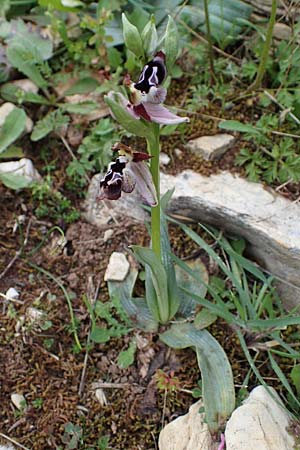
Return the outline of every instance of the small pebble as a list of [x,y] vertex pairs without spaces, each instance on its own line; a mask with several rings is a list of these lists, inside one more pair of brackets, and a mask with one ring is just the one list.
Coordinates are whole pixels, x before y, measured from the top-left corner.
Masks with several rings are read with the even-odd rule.
[[13,404],[17,409],[22,410],[26,407],[26,402],[25,397],[21,394],[13,393],[15,394],[11,394],[11,400]]
[[108,229],[104,232],[103,241],[106,242],[110,239],[111,239],[114,233],[115,232],[111,229]]
[[5,295],[7,300],[11,301],[16,300],[18,299],[20,294],[19,293],[15,288],[11,287],[6,291],[6,293]]
[[104,280],[107,281],[123,281],[126,277],[129,271],[130,267],[130,265],[126,257],[123,253],[117,252],[115,252],[111,254],[107,268],[104,276]]
[[97,388],[95,392],[96,399],[98,400],[102,407],[103,406],[108,404],[106,396],[102,388]]
[[163,152],[161,152],[159,156],[159,159],[160,165],[165,166],[169,164],[171,160],[171,159],[168,154],[167,154]]

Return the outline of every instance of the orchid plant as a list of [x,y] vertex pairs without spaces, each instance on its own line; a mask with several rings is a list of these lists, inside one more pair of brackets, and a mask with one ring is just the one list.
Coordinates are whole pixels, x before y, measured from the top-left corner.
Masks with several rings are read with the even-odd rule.
[[[175,258],[172,254],[169,240],[165,210],[172,193],[168,192],[161,199],[160,192],[160,173],[159,168],[160,132],[162,125],[177,124],[189,121],[188,117],[182,117],[173,113],[163,104],[167,95],[165,84],[176,60],[179,48],[178,32],[174,20],[169,16],[164,36],[159,41],[153,16],[141,33],[123,14],[123,30],[125,45],[135,56],[141,65],[140,75],[134,83],[127,75],[120,92],[110,92],[105,99],[113,117],[121,126],[134,135],[145,138],[147,143],[147,153],[137,151],[121,143],[114,144],[113,150],[119,152],[115,160],[109,165],[108,170],[100,182],[99,200],[116,200],[137,190],[146,204],[151,208],[151,247],[147,248],[134,245],[132,249],[136,258],[145,268],[145,298],[133,298],[133,291],[138,272],[135,265],[123,282],[108,282],[110,297],[117,297],[134,325],[148,331],[157,331],[160,324],[168,325],[172,319],[172,325],[160,335],[161,340],[171,347],[177,348],[194,347],[202,375],[203,396],[207,422],[212,432],[217,432],[221,424],[233,410],[235,401],[231,368],[225,353],[221,346],[209,332],[194,325],[193,320],[195,316],[197,303],[185,288],[189,287],[192,292],[205,296],[206,289],[205,282],[201,280],[202,274],[198,267],[190,269],[192,273],[183,273],[179,266],[175,269]],[[195,282],[195,271],[200,281]]]

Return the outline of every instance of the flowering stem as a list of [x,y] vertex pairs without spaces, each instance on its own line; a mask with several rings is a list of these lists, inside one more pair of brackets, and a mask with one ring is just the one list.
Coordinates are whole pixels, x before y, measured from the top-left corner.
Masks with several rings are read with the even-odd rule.
[[150,163],[150,169],[154,185],[156,190],[158,203],[157,206],[151,209],[151,233],[152,249],[160,259],[161,257],[161,248],[160,225],[160,181],[159,158],[160,146],[159,142],[160,132],[160,128],[158,124],[152,123],[152,132],[151,137],[147,138],[148,153],[152,156]]

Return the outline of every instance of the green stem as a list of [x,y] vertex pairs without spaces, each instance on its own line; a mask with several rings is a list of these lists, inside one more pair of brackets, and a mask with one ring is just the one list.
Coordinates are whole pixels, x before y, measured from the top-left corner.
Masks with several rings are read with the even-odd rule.
[[151,209],[151,233],[152,249],[161,260],[161,247],[160,224],[160,181],[159,158],[160,146],[159,141],[160,133],[160,129],[158,124],[153,123],[153,132],[151,138],[148,138],[147,141],[148,151],[152,158],[150,162],[150,169],[154,185],[156,190],[158,203],[157,206]]
[[247,91],[247,92],[255,90],[259,88],[261,84],[266,68],[267,61],[271,45],[272,38],[276,17],[277,4],[277,0],[272,0],[272,6],[270,19],[266,35],[266,38],[262,52],[260,62],[257,73],[256,78],[250,86]]

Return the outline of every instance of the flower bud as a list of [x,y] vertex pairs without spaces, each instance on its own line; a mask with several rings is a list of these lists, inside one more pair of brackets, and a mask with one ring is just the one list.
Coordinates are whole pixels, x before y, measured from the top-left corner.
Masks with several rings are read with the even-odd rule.
[[168,21],[165,34],[164,43],[164,50],[166,57],[166,64],[169,74],[174,64],[178,54],[179,48],[179,40],[177,28],[176,23],[170,15],[168,17]]
[[155,24],[155,19],[154,15],[152,15],[149,21],[146,25],[141,35],[144,50],[147,57],[151,56],[155,53],[158,43],[158,39],[157,32]]
[[124,13],[122,15],[123,31],[123,35],[125,44],[128,49],[138,58],[142,58],[144,57],[144,53],[142,39],[140,34],[137,28],[129,21]]

